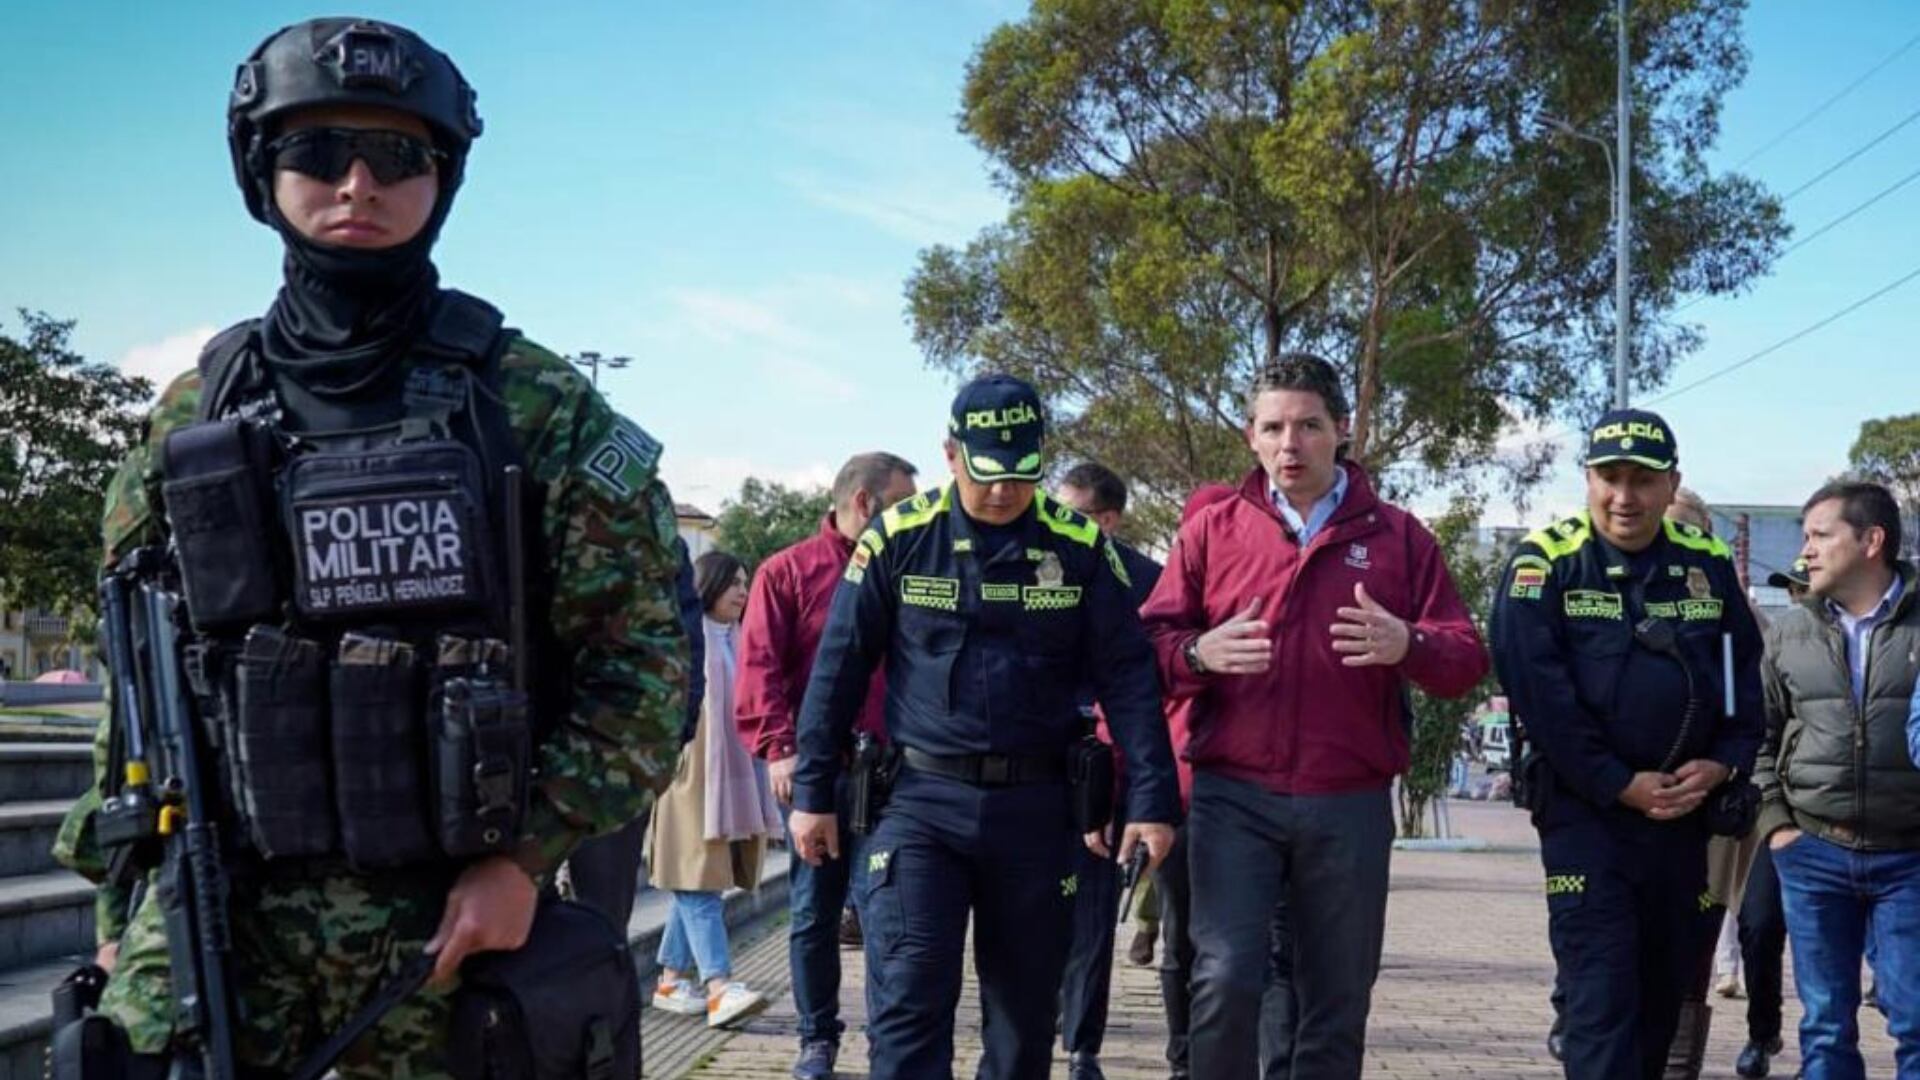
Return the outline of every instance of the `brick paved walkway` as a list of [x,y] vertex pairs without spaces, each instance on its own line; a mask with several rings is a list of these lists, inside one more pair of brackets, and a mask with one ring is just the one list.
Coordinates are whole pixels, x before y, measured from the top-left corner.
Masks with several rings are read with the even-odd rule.
[[[1382,975],[1375,991],[1365,1075],[1384,1078],[1540,1078],[1560,1075],[1544,1050],[1552,967],[1545,939],[1545,913],[1535,839],[1522,814],[1505,807],[1456,802],[1452,813],[1455,832],[1489,841],[1493,850],[1472,853],[1396,852]],[[744,950],[742,966],[783,992],[772,1008],[722,1044],[701,1037],[698,1057],[653,1053],[677,1019],[650,1013],[648,1076],[778,1080],[787,1076],[795,1046],[793,1010],[781,984],[784,935],[769,931]],[[1112,1014],[1103,1063],[1112,1080],[1159,1080],[1166,1075],[1162,1057],[1164,1030],[1154,972],[1132,967],[1116,962]],[[1717,1001],[1706,1078],[1728,1078],[1744,1039],[1744,1001]],[[856,1033],[862,1014],[859,954],[846,951],[845,1013],[853,1028],[844,1047],[842,1077],[864,1077],[865,1043]],[[958,1028],[958,1075],[970,1076],[979,1051],[976,994],[970,977]],[[1892,1048],[1877,1014],[1862,1013],[1869,1076],[1892,1075]],[[1774,1077],[1791,1077],[1798,1061],[1792,1048],[1775,1062]],[[1786,1025],[1790,1045],[1800,1012],[1789,988]]]

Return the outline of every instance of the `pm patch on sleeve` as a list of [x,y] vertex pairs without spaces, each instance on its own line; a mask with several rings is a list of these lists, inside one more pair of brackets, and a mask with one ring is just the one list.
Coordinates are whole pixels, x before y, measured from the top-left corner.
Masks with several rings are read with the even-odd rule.
[[584,471],[597,485],[619,498],[629,498],[652,480],[662,451],[661,444],[626,417],[617,417],[607,436],[587,454]]

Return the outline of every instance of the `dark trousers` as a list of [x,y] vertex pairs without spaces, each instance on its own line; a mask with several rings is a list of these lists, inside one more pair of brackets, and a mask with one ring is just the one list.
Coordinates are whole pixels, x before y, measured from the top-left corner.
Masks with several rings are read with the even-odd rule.
[[[1167,1062],[1178,1077],[1190,1074],[1191,987],[1194,953],[1189,930],[1191,923],[1191,896],[1186,825],[1176,829],[1176,841],[1171,853],[1156,872],[1156,894],[1159,900],[1161,948],[1158,972],[1162,999],[1168,1027]],[[1290,1080],[1292,1072],[1292,1033],[1296,1021],[1291,981],[1291,933],[1283,900],[1274,909],[1267,985],[1262,997],[1259,1036],[1263,1080]]]
[[1327,796],[1290,796],[1200,770],[1195,777],[1189,823],[1192,925],[1195,954],[1190,1046],[1192,1073],[1207,1080],[1248,1080],[1261,1074],[1259,1035],[1263,993],[1269,980],[1275,906],[1284,901],[1293,945],[1292,982],[1297,1012],[1291,1058],[1293,1080],[1360,1077],[1371,991],[1378,972],[1383,935],[1393,823],[1387,790]]
[[1081,845],[1078,856],[1078,884],[1075,898],[1071,945],[1060,990],[1061,1038],[1066,1052],[1097,1056],[1101,1051],[1108,1018],[1112,962],[1122,871],[1112,859],[1099,856]]
[[790,904],[789,960],[800,1040],[839,1040],[845,1028],[839,1017],[839,994],[842,976],[838,930],[852,884],[862,870],[859,839],[848,828],[847,780],[843,777],[837,790],[840,858],[827,860],[816,868],[797,858],[791,860],[789,870]]
[[972,914],[974,963],[980,986],[984,1050],[977,1075],[982,1080],[1044,1080],[1049,1076],[1057,1005],[1078,886],[1075,851],[1080,839],[1073,827],[1067,789],[1059,783],[984,789],[906,769],[878,826],[865,844],[861,910],[868,970],[870,1080],[933,1080],[952,1076],[954,1016],[959,1002],[968,918]]
[[1748,998],[1747,1014],[1748,1040],[1765,1044],[1781,1037],[1785,951],[1787,932],[1779,881],[1769,846],[1763,839],[1755,855],[1738,916],[1740,944]]
[[639,869],[643,859],[643,846],[650,813],[650,809],[619,830],[586,840],[569,858],[568,869],[576,898],[606,915],[619,933],[625,934],[635,901]]
[[1569,1080],[1656,1080],[1663,1074],[1683,998],[1697,968],[1702,920],[1699,903],[1705,888],[1705,834],[1696,820],[1656,824],[1622,810],[1597,810],[1561,792],[1541,828],[1542,858],[1547,880],[1550,939],[1558,967],[1557,978],[1564,991],[1564,1070]]

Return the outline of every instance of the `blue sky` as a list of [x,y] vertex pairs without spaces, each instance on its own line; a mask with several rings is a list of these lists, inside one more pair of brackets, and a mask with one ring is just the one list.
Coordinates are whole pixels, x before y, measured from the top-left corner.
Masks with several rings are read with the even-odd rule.
[[[679,498],[714,509],[749,473],[794,482],[823,482],[849,452],[893,448],[934,472],[950,382],[922,366],[902,314],[901,286],[923,247],[965,241],[1005,211],[979,153],[954,129],[963,67],[977,41],[1025,7],[1010,0],[707,4],[374,3],[361,10],[414,26],[455,57],[477,89],[487,128],[436,257],[445,281],[491,299],[534,338],[560,351],[632,355],[634,366],[601,377],[613,401],[668,445],[664,469]],[[9,62],[0,69],[0,137],[10,182],[0,312],[23,306],[79,320],[75,341],[84,353],[155,376],[183,369],[212,330],[265,309],[278,279],[279,241],[245,214],[226,159],[222,112],[233,66],[265,33],[314,11],[283,3],[127,5],[77,2],[28,5],[8,15]],[[1910,371],[1919,281],[1769,357],[1660,406],[1678,430],[1688,481],[1718,502],[1795,502],[1840,466],[1861,419],[1919,408]],[[1684,313],[1707,330],[1707,347],[1674,375],[1675,387],[1778,341],[1920,266],[1920,181],[1787,258],[1746,297],[1701,303]],[[1920,30],[1920,9],[1891,1],[1806,4],[1761,0],[1746,20],[1753,70],[1727,103],[1720,161],[1738,162]],[[1777,191],[1786,192],[1920,107],[1920,48],[1910,50],[1817,120],[1745,166]],[[1911,124],[1787,205],[1802,236],[1920,167],[1920,122]],[[1565,468],[1536,495],[1532,519],[1579,503],[1578,473]],[[1514,521],[1512,508],[1493,507],[1491,521]]]

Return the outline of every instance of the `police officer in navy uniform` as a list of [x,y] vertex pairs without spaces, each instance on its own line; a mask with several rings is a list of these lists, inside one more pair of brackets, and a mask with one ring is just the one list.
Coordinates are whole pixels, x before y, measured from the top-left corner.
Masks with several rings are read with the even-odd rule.
[[791,829],[796,852],[811,863],[839,856],[834,786],[873,667],[886,661],[886,723],[902,764],[889,801],[865,848],[861,908],[866,934],[871,1076],[876,1080],[926,1080],[953,1072],[953,1030],[970,912],[986,1044],[977,1075],[988,1080],[1047,1077],[1062,973],[1071,934],[1079,834],[1067,782],[1066,753],[1083,729],[1074,692],[1092,683],[1131,777],[1119,858],[1144,843],[1156,865],[1170,847],[1178,790],[1152,655],[1128,593],[1126,569],[1094,523],[1038,492],[1045,426],[1038,394],[1019,379],[987,375],[964,386],[953,403],[945,450],[954,480],[885,511],[861,536],[832,606],[800,717]]
[[1663,516],[1679,487],[1676,444],[1669,425],[1649,411],[1614,410],[1592,428],[1586,460],[1587,510],[1527,536],[1511,560],[1497,598],[1492,637],[1498,674],[1535,747],[1521,767],[1541,841],[1552,948],[1567,992],[1563,1068],[1571,1080],[1661,1077],[1695,956],[1709,823],[1745,784],[1762,734],[1761,638],[1725,543]]

